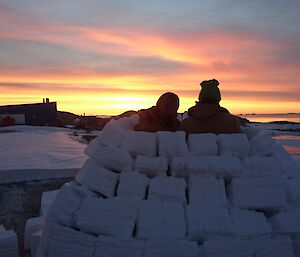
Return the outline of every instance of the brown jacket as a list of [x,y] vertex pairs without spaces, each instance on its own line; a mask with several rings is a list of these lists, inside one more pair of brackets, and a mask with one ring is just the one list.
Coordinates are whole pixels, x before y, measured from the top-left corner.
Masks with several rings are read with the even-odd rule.
[[157,132],[158,131],[174,131],[178,130],[179,126],[179,121],[175,118],[171,120],[161,119],[159,116],[156,106],[150,107],[152,108],[140,110],[138,113],[139,117],[139,122],[135,129],[137,131]]
[[215,104],[202,103],[198,103],[193,107],[188,110],[189,117],[182,122],[180,126],[180,130],[186,131],[187,134],[192,133],[213,133],[217,134],[224,133],[241,133],[240,125],[238,119],[234,116],[230,114],[228,110]]

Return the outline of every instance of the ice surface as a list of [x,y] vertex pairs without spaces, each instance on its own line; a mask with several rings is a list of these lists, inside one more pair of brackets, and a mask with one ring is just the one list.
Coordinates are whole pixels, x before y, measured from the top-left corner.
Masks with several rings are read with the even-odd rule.
[[232,180],[231,186],[230,190],[232,203],[237,206],[244,208],[255,209],[262,209],[266,210],[271,209],[275,209],[286,205],[287,199],[283,181],[281,178],[237,178]]
[[174,156],[184,156],[189,154],[188,149],[186,141],[186,133],[182,131],[173,132],[163,131],[159,131],[161,132],[157,132],[158,136],[159,146],[159,156],[173,157]]
[[145,200],[140,203],[138,219],[137,224],[137,237],[142,239],[157,238],[186,238],[186,228],[184,208],[182,204],[171,202],[156,202]]
[[137,131],[129,131],[127,135],[125,137],[122,143],[121,148],[126,150],[127,151],[133,156],[141,155],[148,156],[152,157],[157,155],[157,137],[156,133]]
[[146,240],[145,247],[145,251],[144,256],[147,257],[194,257],[197,255],[198,251],[198,247],[197,243],[186,240],[170,239],[166,239],[162,240],[158,239],[154,239],[150,240]]
[[134,172],[122,172],[120,176],[120,180],[117,191],[117,195],[120,197],[136,197],[139,199],[143,199],[145,198],[150,179],[145,176],[145,175]]
[[120,198],[116,197],[117,198],[102,199],[92,198],[88,198],[84,200],[81,206],[78,214],[78,218],[76,223],[79,228],[83,231],[101,235],[105,235],[128,238],[132,236],[135,224],[137,218],[138,206],[138,202],[134,201],[131,199]]
[[300,233],[300,208],[299,206],[285,211],[283,211],[273,216],[270,221],[275,231],[281,233]]
[[150,177],[152,177],[162,175],[166,175],[168,168],[168,161],[166,157],[148,157],[140,155],[138,155],[135,161],[134,168],[135,171],[142,173]]
[[93,257],[96,245],[96,237],[65,227],[57,226],[54,231],[51,235],[49,247],[47,257]]
[[264,130],[261,130],[255,134],[251,139],[250,142],[251,146],[250,153],[252,155],[258,155],[262,156],[267,155],[272,155],[275,151],[276,144],[275,141],[269,133]]
[[26,222],[25,229],[24,248],[25,250],[29,250],[31,246],[31,242],[32,234],[38,231],[43,229],[45,221],[44,222],[44,217],[35,217],[37,218],[32,218],[27,220]]
[[95,161],[105,168],[113,170],[118,172],[125,171],[132,171],[133,169],[133,159],[127,150],[109,146],[107,147],[99,145],[97,149],[95,150],[93,155],[91,157],[92,160]]
[[187,211],[188,235],[189,240],[193,240],[200,241],[211,238],[215,238],[225,236],[229,236],[234,234],[234,230],[232,221],[227,209],[228,208],[216,206],[201,206],[189,205],[186,207]]
[[191,153],[197,155],[217,155],[218,153],[217,139],[216,134],[210,133],[204,133],[202,134],[189,134],[188,139],[188,146]]
[[110,197],[114,196],[115,192],[116,185],[118,181],[119,175],[101,166],[97,163],[96,162],[89,159],[83,166],[80,170],[76,177],[76,181],[86,186],[90,189],[100,193],[104,195],[105,196]]
[[18,249],[17,237],[16,233],[12,230],[7,230],[9,231],[4,230],[0,230],[0,256],[3,257],[17,257],[19,256]]
[[189,204],[194,205],[207,206],[205,205],[223,206],[227,204],[227,199],[225,189],[225,184],[223,179],[217,179],[213,177],[207,177],[199,176],[195,175],[190,177],[189,182]]
[[169,177],[163,176],[159,176],[154,178],[150,181],[148,196],[148,200],[159,201],[171,201],[178,202],[184,204],[187,202],[186,197],[186,182],[183,178]]
[[111,237],[103,236],[99,236],[97,242],[96,251],[94,257],[144,257],[144,246],[145,244],[143,240],[126,239],[120,238]]
[[217,142],[219,151],[219,155],[245,157],[249,155],[250,149],[250,144],[246,135],[242,133],[237,133],[233,134],[219,134],[217,137]]

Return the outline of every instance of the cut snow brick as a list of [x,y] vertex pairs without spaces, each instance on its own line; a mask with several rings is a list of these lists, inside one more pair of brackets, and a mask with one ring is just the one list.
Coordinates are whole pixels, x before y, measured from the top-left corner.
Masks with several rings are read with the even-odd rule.
[[246,135],[242,133],[236,133],[234,134],[219,134],[217,137],[217,142],[219,150],[219,155],[230,156],[245,157],[249,155],[250,149],[250,144]]
[[136,125],[139,123],[139,116],[138,114],[134,114],[128,117],[125,117],[117,119],[116,122],[119,126],[125,130],[134,130]]
[[102,146],[98,146],[91,158],[92,159],[98,163],[105,168],[116,171],[120,172],[123,171],[132,171],[133,169],[133,159],[129,153],[129,152],[123,149],[115,147],[107,146],[108,147]]
[[51,206],[53,203],[55,199],[57,194],[58,194],[59,190],[52,190],[54,191],[43,192],[42,195],[41,200],[40,215],[44,217],[46,217],[49,210],[50,210]]
[[140,173],[142,173],[150,177],[153,177],[161,175],[166,175],[168,168],[168,161],[166,157],[149,157],[138,155],[135,161],[135,166],[134,170]]
[[286,188],[288,196],[289,201],[292,202],[300,202],[300,176],[290,179],[287,179],[286,182]]
[[86,186],[90,189],[100,193],[104,195],[105,196],[110,197],[114,196],[115,192],[116,185],[118,181],[119,175],[107,169],[106,169],[95,162],[89,159],[83,166],[78,173],[76,177],[76,181]]
[[269,133],[264,130],[261,130],[258,132],[251,138],[250,143],[251,144],[250,153],[252,155],[257,155],[261,156],[272,155],[275,151],[276,146],[275,141]]
[[150,179],[146,176],[145,175],[134,172],[122,172],[120,176],[120,180],[117,191],[117,196],[122,197],[135,197],[139,199],[144,199],[146,194]]
[[156,133],[137,131],[129,131],[122,143],[121,148],[124,149],[130,153],[134,157],[140,154],[141,155],[148,156],[152,157],[157,155],[157,137]]
[[186,141],[186,133],[182,131],[173,132],[163,131],[159,131],[161,132],[157,132],[159,141],[159,156],[173,157],[174,156],[184,156],[189,154],[188,149]]
[[90,198],[84,200],[81,206],[78,214],[77,225],[82,231],[90,232],[91,233],[112,236],[127,238],[131,237],[133,233],[134,228],[137,217],[138,207],[138,202],[131,199],[120,198],[116,197],[117,198],[104,199]]
[[278,146],[274,155],[275,158],[279,161],[281,169],[281,174],[285,176],[286,177],[293,177],[299,175],[300,170],[299,167],[296,162],[292,157],[282,146]]
[[147,257],[195,257],[198,253],[198,246],[196,242],[192,242],[187,240],[169,239],[163,239],[165,240],[157,239],[158,240],[154,239],[150,240],[146,240],[145,245],[145,251],[144,256]]
[[178,202],[184,204],[187,202],[186,197],[186,181],[182,178],[160,176],[153,178],[150,182],[148,194],[148,198],[149,200],[158,201],[171,201]]
[[286,193],[284,189],[284,184],[282,178],[252,178],[237,178],[232,180],[230,191],[231,195],[231,200],[234,205],[239,207],[251,209],[255,209],[270,210],[279,208],[286,205]]
[[207,158],[209,162],[209,174],[211,174],[224,177],[231,177],[240,175],[242,172],[242,165],[240,160],[238,157],[222,156],[209,156]]
[[89,145],[85,148],[84,152],[87,156],[91,157],[94,153],[97,150],[98,146],[104,146],[101,142],[99,136],[95,138],[88,144]]
[[157,238],[186,238],[186,228],[184,208],[182,204],[171,202],[155,202],[147,200],[146,202],[145,200],[140,203],[138,219],[137,224],[137,237],[142,239]]
[[4,230],[0,230],[0,256],[3,257],[17,257],[19,256],[18,249],[17,237],[16,233],[12,230],[7,230],[9,231]]
[[96,237],[65,227],[57,226],[51,235],[50,240],[49,248],[47,257],[93,257],[96,245]]
[[281,233],[300,233],[300,207],[296,207],[294,208],[289,210],[283,211],[273,216],[270,221],[275,231]]
[[225,236],[229,236],[234,234],[234,231],[232,221],[227,209],[227,208],[223,207],[213,206],[198,206],[188,205],[187,208],[188,237],[191,240],[195,240],[200,241],[211,238],[215,238]]
[[222,206],[227,205],[227,200],[225,188],[225,183],[223,179],[219,179],[212,177],[195,176],[190,176],[189,183],[189,204],[194,205],[206,206],[207,205]]
[[42,229],[43,229],[45,221],[44,222],[44,217],[35,217],[37,218],[32,218],[27,220],[26,222],[25,229],[24,248],[25,250],[29,250],[31,245],[31,240],[32,234]]
[[144,244],[145,244],[143,240],[126,239],[110,237],[103,236],[99,236],[97,242],[96,251],[94,257],[143,257],[144,249]]
[[31,256],[34,257],[35,257],[39,244],[40,241],[42,236],[43,230],[40,230],[36,232],[31,235],[31,244],[30,248]]
[[230,211],[230,212],[232,219],[235,232],[237,235],[245,238],[250,237],[262,235],[271,234],[272,230],[271,226],[268,222],[264,214],[259,212],[244,210],[234,209]]
[[216,134],[210,133],[205,133],[201,134],[189,134],[188,139],[188,144],[189,150],[192,154],[199,155],[218,155],[218,151],[217,140]]

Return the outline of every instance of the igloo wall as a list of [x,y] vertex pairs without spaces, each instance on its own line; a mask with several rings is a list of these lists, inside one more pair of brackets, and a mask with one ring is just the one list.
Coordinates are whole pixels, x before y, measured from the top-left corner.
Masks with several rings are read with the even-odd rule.
[[163,132],[153,133],[132,131],[138,121],[138,115],[111,121],[106,125],[100,136],[90,143],[85,152],[90,158],[80,170],[74,182],[64,184],[48,214],[42,238],[40,242],[36,257],[200,257],[268,257],[286,257],[299,256],[300,210],[299,169],[284,149],[275,145],[271,137],[259,131],[245,130],[245,133],[225,135],[203,134],[194,134],[186,138],[185,132]]

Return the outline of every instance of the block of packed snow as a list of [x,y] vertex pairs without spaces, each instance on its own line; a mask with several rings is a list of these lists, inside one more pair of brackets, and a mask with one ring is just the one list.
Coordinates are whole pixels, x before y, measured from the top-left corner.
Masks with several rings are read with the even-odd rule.
[[279,161],[281,169],[281,174],[286,177],[293,177],[299,175],[300,169],[296,162],[288,152],[281,146],[278,146],[277,145],[275,154],[273,156]]
[[299,206],[297,207],[283,211],[273,216],[272,217],[270,221],[275,231],[281,233],[300,233],[300,208]]
[[247,178],[237,178],[233,179],[231,184],[230,191],[230,196],[232,203],[236,206],[244,208],[270,210],[279,208],[286,205],[287,199],[286,192],[284,186],[284,181],[280,178],[260,178],[251,177]]
[[186,133],[182,131],[172,132],[165,131],[161,131],[156,134],[158,134],[159,150],[159,156],[173,157],[174,156],[184,156],[189,154],[188,149],[186,141]]
[[116,120],[112,119],[104,126],[104,127],[101,132],[101,133],[98,137],[99,142],[104,145],[106,146],[110,146],[119,147],[127,133],[127,131],[120,126]]
[[248,140],[251,140],[253,137],[255,135],[261,130],[257,128],[249,127],[241,126],[241,132],[245,134],[247,136]]
[[142,239],[157,238],[186,238],[186,231],[185,214],[183,205],[175,202],[157,202],[145,200],[140,203],[139,209],[139,213],[137,223],[137,237]]
[[19,255],[17,239],[17,237],[16,233],[12,230],[7,230],[9,231],[4,230],[0,230],[0,256],[7,257],[18,257]]
[[41,200],[40,215],[44,217],[46,217],[48,212],[51,207],[51,206],[55,199],[57,194],[58,194],[59,190],[52,190],[54,191],[43,192],[42,195]]
[[225,188],[225,183],[223,179],[218,179],[214,177],[207,177],[195,175],[189,178],[188,188],[189,194],[189,204],[194,205],[199,205],[203,206],[210,205],[219,206],[223,206],[227,204],[227,200]]
[[43,229],[45,221],[44,222],[44,217],[37,217],[29,219],[26,221],[25,230],[24,245],[24,249],[27,250],[29,250],[31,245],[31,240],[32,234],[42,229]]
[[150,157],[139,155],[138,155],[135,161],[134,168],[134,170],[140,173],[142,173],[150,177],[153,177],[161,175],[165,175],[167,174],[168,166],[168,161],[166,157]]
[[156,133],[137,131],[129,131],[125,137],[121,145],[121,148],[126,150],[127,151],[133,156],[141,155],[148,156],[152,157],[157,155],[157,135]]
[[297,177],[289,179],[286,180],[286,188],[289,202],[300,202],[300,176]]
[[250,157],[245,157],[242,161],[242,163],[244,175],[249,176],[278,176],[285,172],[282,169],[279,161],[273,156],[252,156]]
[[298,235],[294,238],[293,243],[295,255],[295,257],[300,257],[300,235]]
[[30,248],[31,256],[34,257],[36,254],[39,244],[40,241],[42,236],[43,230],[40,230],[36,232],[31,235],[31,243]]
[[240,175],[242,172],[242,165],[240,160],[238,157],[224,156],[209,156],[208,155],[207,160],[209,163],[209,174],[211,174],[224,177],[231,177]]
[[125,117],[117,119],[116,122],[119,126],[125,130],[134,130],[136,125],[139,123],[139,116],[138,114],[134,114],[128,117]]
[[92,160],[95,161],[105,168],[119,172],[124,171],[132,171],[133,169],[133,159],[131,155],[130,155],[128,151],[120,148],[109,146],[98,146],[94,153],[91,157]]
[[233,222],[234,229],[236,234],[241,237],[250,237],[262,235],[271,234],[272,230],[271,226],[268,222],[264,214],[262,213],[257,212],[253,211],[236,209],[232,209],[230,212],[231,217]]
[[232,220],[228,212],[227,208],[218,206],[203,206],[189,205],[186,207],[187,213],[188,237],[191,240],[201,241],[206,239],[234,235],[234,230]]
[[94,257],[143,257],[144,250],[144,246],[145,244],[143,240],[128,239],[112,237],[103,236],[99,236],[97,242],[96,247],[96,251]]
[[144,199],[146,194],[150,179],[145,175],[135,172],[122,172],[120,176],[120,180],[118,185],[117,194],[118,197],[135,197],[139,199]]
[[204,251],[205,256],[212,257],[253,257],[254,255],[255,250],[254,249],[253,244],[250,240],[230,239],[227,239],[223,240],[211,240],[205,241],[203,245]]
[[118,181],[119,175],[101,166],[97,163],[96,162],[89,159],[83,166],[75,177],[76,181],[86,186],[90,189],[100,193],[104,195],[105,196],[110,197],[114,196],[115,192],[116,185]]
[[288,237],[281,237],[283,238],[277,237],[279,238],[261,238],[255,239],[252,241],[254,246],[255,252],[255,257],[295,257],[293,249],[292,240]]
[[210,133],[205,133],[201,134],[190,134],[188,137],[188,144],[189,150],[192,154],[199,155],[218,155],[218,150],[217,139],[216,134]]
[[151,179],[148,192],[148,198],[149,200],[158,201],[171,201],[178,202],[184,204],[187,202],[186,195],[186,183],[185,179],[181,178],[173,177],[159,176],[152,179]]
[[93,139],[88,145],[85,149],[84,152],[87,156],[91,157],[97,149],[99,145],[102,146],[100,145],[104,146],[101,142],[99,137],[97,137]]
[[198,253],[198,246],[196,242],[188,241],[189,240],[171,239],[149,239],[151,240],[146,240],[145,245],[145,249],[144,256],[147,257],[195,257]]
[[57,226],[54,230],[50,237],[50,240],[48,252],[48,257],[75,257],[73,256],[80,257],[93,257],[96,246],[96,237],[88,234],[84,233],[65,227]]
[[217,142],[219,151],[219,155],[232,156],[245,157],[249,155],[250,149],[250,145],[249,141],[247,137],[244,133],[237,133],[233,134],[219,134],[217,137]]
[[250,146],[251,144],[250,150],[250,154],[253,155],[258,155],[262,156],[271,155],[275,152],[276,145],[275,141],[269,133],[264,130],[261,130],[253,136],[250,141]]
[[132,235],[137,217],[138,207],[138,202],[132,199],[128,198],[129,199],[116,197],[115,198],[103,199],[92,198],[88,198],[84,200],[81,206],[78,214],[77,225],[82,231],[90,232],[91,233],[112,236],[130,238]]

